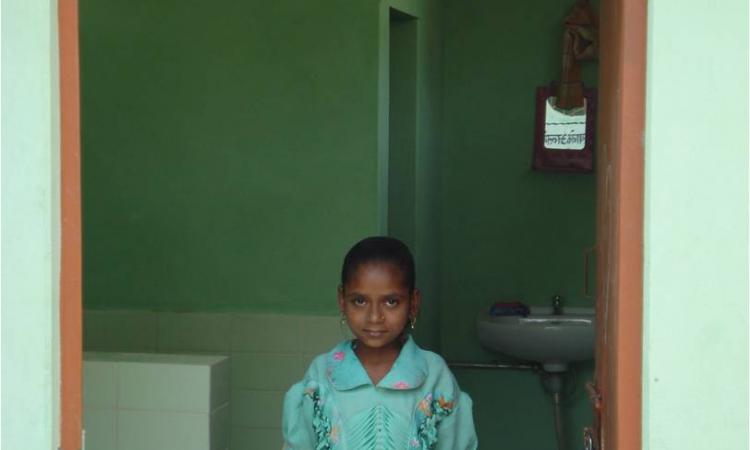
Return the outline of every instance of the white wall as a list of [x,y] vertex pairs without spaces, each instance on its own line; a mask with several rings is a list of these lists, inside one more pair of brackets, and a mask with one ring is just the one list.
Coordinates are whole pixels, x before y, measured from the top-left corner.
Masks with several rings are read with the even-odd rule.
[[649,1],[647,70],[644,331],[644,402],[643,406],[644,450],[748,449],[748,106],[748,0],[709,2],[677,0]]
[[2,186],[2,287],[0,292],[2,300],[2,375],[2,436],[0,440],[3,449],[45,450],[54,449],[59,445],[59,203],[59,87],[56,1],[2,0]]

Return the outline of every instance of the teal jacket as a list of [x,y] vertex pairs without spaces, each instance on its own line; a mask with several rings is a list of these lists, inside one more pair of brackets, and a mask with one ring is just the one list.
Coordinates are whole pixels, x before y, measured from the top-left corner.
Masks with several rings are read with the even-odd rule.
[[287,450],[407,450],[411,449],[472,450],[477,449],[477,440],[472,417],[472,402],[469,396],[461,391],[443,359],[434,353],[420,349],[409,336],[389,373],[375,386],[353,350],[351,340],[343,341],[328,353],[315,358],[302,381],[292,386],[285,396],[282,424],[285,446]]

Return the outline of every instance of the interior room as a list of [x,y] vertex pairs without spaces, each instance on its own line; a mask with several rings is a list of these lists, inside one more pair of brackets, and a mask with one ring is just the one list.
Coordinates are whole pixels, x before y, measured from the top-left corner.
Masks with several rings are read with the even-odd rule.
[[[561,81],[565,20],[575,2],[422,0],[381,2],[368,0],[204,2],[79,0],[80,32],[84,345],[84,419],[87,450],[147,448],[167,429],[180,432],[158,448],[191,448],[209,433],[207,448],[241,450],[280,448],[282,396],[314,357],[347,336],[335,302],[343,255],[352,244],[365,236],[389,234],[403,239],[414,253],[424,302],[415,333],[419,345],[442,355],[448,363],[519,363],[482,347],[476,335],[476,317],[498,302],[517,302],[546,309],[559,297],[563,308],[593,308],[594,264],[587,252],[595,243],[595,174],[533,169],[537,89]],[[583,430],[594,420],[584,384],[593,378],[593,352],[589,360],[571,363],[565,372],[561,416],[564,439],[558,444],[552,400],[537,371],[508,368],[481,369],[457,365],[451,371],[474,402],[474,416],[480,447],[524,450],[580,448]],[[174,389],[186,404],[175,416],[136,403],[154,401],[134,384],[127,398],[102,399],[94,394],[119,381],[115,363],[105,355],[114,352],[182,355],[209,367],[205,374],[173,372],[162,393]],[[599,61],[590,59],[579,66],[584,87],[597,88]],[[188,386],[208,373],[224,375],[226,381],[204,386],[209,395]],[[212,398],[197,410],[185,399],[194,394]],[[201,413],[211,423],[207,431],[192,425]],[[167,364],[152,354],[151,363]]]

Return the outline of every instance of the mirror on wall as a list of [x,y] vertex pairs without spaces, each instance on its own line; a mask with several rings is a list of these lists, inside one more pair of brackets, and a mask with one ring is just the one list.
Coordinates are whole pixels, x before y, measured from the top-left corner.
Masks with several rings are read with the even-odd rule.
[[536,99],[536,120],[533,165],[534,170],[593,173],[594,122],[596,101],[595,90],[585,87],[582,80],[581,61],[597,59],[598,50],[598,16],[587,0],[579,0],[564,20],[562,54],[562,67],[559,85],[538,88]]
[[585,145],[586,137],[586,103],[585,98],[583,106],[566,111],[557,108],[557,97],[553,97],[546,98],[545,105],[544,136],[544,147],[548,149],[563,150],[583,150]]
[[594,146],[596,99],[596,93],[594,89],[582,88],[582,105],[574,108],[564,109],[558,106],[557,88],[551,87],[537,87],[536,102],[536,118],[533,166],[534,170],[588,173],[593,172],[594,164],[593,156]]

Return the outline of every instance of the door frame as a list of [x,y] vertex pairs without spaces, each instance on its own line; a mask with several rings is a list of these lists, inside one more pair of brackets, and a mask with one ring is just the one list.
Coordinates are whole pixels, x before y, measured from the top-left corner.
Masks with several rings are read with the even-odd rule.
[[[601,0],[600,112],[597,178],[609,172],[607,197],[600,197],[601,188],[597,190],[597,263],[607,263],[609,276],[598,278],[597,294],[606,288],[609,295],[607,305],[597,296],[597,316],[600,330],[607,330],[606,346],[602,335],[598,336],[597,352],[603,355],[597,359],[596,388],[600,397],[600,450],[634,450],[642,448],[642,377],[643,253],[643,231],[645,84],[647,5],[645,1]],[[77,0],[58,0],[61,130],[61,265],[60,288],[61,394],[61,450],[79,450],[82,446],[82,249],[79,40]]]
[[603,0],[601,4],[599,97],[600,101],[599,133],[597,155],[597,288],[596,300],[597,318],[596,363],[594,386],[594,427],[598,450],[636,450],[642,447],[643,264],[644,214],[644,155],[647,6],[646,0]]
[[82,243],[81,198],[80,109],[78,17],[78,0],[58,0],[58,23],[60,111],[60,168],[61,196],[60,211],[61,215],[60,306],[60,434],[61,450],[80,450],[82,446]]

